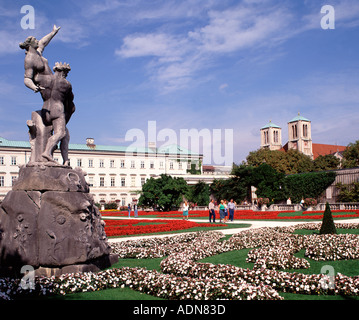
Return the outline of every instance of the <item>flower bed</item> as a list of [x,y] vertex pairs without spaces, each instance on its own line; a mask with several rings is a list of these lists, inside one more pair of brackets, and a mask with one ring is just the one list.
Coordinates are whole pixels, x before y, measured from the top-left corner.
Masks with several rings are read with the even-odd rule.
[[[154,220],[134,219],[124,220],[105,220],[105,231],[107,236],[122,236],[126,235],[147,234],[162,232],[167,232],[172,231],[183,230],[198,227],[216,227],[227,226],[224,224],[220,224],[200,223],[184,220],[162,220],[158,219]],[[147,225],[140,225],[145,223]]]
[[[284,272],[282,268],[307,268],[310,264],[299,258],[293,259],[293,254],[305,248],[308,257],[329,261],[336,259],[358,259],[359,235],[303,235],[293,234],[294,230],[301,229],[319,230],[321,223],[308,223],[288,227],[262,228],[243,231],[222,242],[217,241],[224,235],[216,231],[200,232],[161,238],[130,240],[111,244],[114,253],[118,254],[120,258],[144,258],[167,257],[160,262],[163,273],[142,268],[120,268],[93,273],[69,274],[58,277],[36,278],[36,289],[29,293],[19,288],[19,281],[0,279],[0,298],[6,299],[15,298],[25,294],[39,295],[60,294],[98,290],[119,287],[128,287],[141,292],[167,299],[188,299],[199,300],[218,299],[283,300],[278,291],[304,294],[345,295],[351,296],[359,295],[359,276],[350,277],[338,274],[332,279],[328,274],[307,274]],[[252,270],[228,265],[197,262],[201,259],[221,253],[245,248],[253,248],[248,255],[248,261],[255,262]],[[336,223],[336,228],[359,228],[359,224]],[[331,246],[327,243],[336,244]]]
[[[263,211],[241,210],[235,210],[234,215],[234,219],[239,220],[258,220],[296,219],[300,219],[321,220],[323,216],[323,211],[309,211],[297,212],[299,213],[294,215],[295,211]],[[139,211],[139,216],[155,216],[161,218],[175,218],[182,217],[182,212],[178,211],[160,212],[154,211],[156,212]],[[338,218],[355,217],[359,217],[359,210],[333,210],[332,213]],[[189,213],[190,218],[208,217],[209,215],[207,210],[190,210]],[[102,216],[119,216],[128,217],[128,212],[122,211],[116,211],[106,210],[101,212]],[[219,219],[219,214],[220,213],[216,212],[216,218]]]

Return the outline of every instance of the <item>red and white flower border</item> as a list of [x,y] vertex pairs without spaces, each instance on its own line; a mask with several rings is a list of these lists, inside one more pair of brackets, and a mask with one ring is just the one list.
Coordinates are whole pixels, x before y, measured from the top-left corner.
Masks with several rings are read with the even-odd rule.
[[[166,299],[183,300],[245,299],[250,300],[283,300],[277,291],[306,294],[343,295],[359,295],[359,276],[350,277],[339,274],[334,277],[334,286],[329,285],[332,280],[327,274],[311,274],[293,273],[278,270],[284,268],[307,268],[309,263],[293,256],[294,253],[304,248],[308,256],[320,260],[359,258],[358,246],[359,236],[353,235],[296,235],[292,233],[297,229],[320,229],[320,223],[307,223],[290,227],[262,228],[243,231],[222,242],[217,241],[224,236],[218,231],[201,232],[169,237],[126,241],[112,244],[113,250],[122,258],[145,258],[166,257],[161,263],[162,273],[144,268],[122,268],[105,270],[95,273],[66,274],[58,277],[36,278],[36,288],[31,293],[20,288],[18,280],[0,279],[0,299],[11,299],[23,294],[45,295],[92,291],[118,287],[128,287],[138,291]],[[248,255],[248,261],[254,262],[254,269],[246,269],[228,265],[218,265],[197,262],[206,257],[242,248],[253,248]],[[337,228],[359,228],[359,224],[346,224],[336,223]],[[336,245],[328,246],[327,241],[337,241]]]

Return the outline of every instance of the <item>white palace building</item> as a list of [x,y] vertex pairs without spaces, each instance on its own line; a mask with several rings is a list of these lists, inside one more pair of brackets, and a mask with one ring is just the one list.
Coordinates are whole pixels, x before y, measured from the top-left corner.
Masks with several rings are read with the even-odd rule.
[[[143,184],[151,177],[157,177],[163,174],[167,174],[176,177],[182,177],[190,184],[194,184],[200,181],[210,183],[215,179],[228,178],[231,167],[202,166],[203,155],[195,153],[176,145],[169,145],[157,148],[150,145],[146,148],[132,150],[128,147],[118,146],[96,145],[93,138],[87,138],[85,144],[69,144],[69,153],[70,165],[74,168],[79,167],[87,174],[86,178],[90,187],[90,191],[94,196],[95,202],[102,203],[117,202],[120,207],[137,200]],[[11,189],[13,183],[18,177],[19,168],[29,162],[31,151],[30,141],[12,141],[0,137],[0,203]],[[55,150],[54,159],[62,164],[62,158],[59,150]]]

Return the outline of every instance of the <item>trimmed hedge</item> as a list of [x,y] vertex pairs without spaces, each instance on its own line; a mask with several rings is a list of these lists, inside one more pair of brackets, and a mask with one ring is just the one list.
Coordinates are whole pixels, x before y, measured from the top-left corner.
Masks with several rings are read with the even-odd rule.
[[316,172],[304,173],[300,174],[288,175],[285,179],[285,184],[288,195],[293,201],[299,203],[302,198],[317,198],[335,181],[336,173],[331,171],[327,172]]

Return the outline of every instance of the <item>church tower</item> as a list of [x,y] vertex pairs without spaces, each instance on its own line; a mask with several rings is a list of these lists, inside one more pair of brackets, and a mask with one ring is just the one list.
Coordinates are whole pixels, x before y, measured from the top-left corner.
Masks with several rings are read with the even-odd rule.
[[268,124],[260,129],[261,135],[261,148],[267,148],[271,150],[278,150],[282,148],[282,146],[281,127],[278,126],[270,121]]
[[312,141],[311,132],[311,121],[303,117],[298,112],[298,116],[294,118],[288,122],[288,149],[295,149],[309,156],[313,159]]

